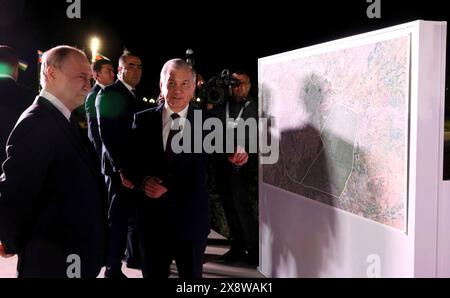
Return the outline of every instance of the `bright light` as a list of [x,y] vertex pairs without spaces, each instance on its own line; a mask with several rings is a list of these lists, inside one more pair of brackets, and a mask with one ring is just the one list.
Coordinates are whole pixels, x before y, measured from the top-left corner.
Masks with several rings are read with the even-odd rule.
[[90,43],[92,55],[91,61],[94,62],[95,62],[95,58],[97,54],[100,47],[100,41],[97,37],[93,37],[91,40],[91,43]]
[[202,101],[201,100],[199,97],[195,100],[198,102]]
[[153,98],[152,98],[148,101],[153,104],[156,102]]
[[145,96],[143,99],[144,102],[147,102],[148,100]]

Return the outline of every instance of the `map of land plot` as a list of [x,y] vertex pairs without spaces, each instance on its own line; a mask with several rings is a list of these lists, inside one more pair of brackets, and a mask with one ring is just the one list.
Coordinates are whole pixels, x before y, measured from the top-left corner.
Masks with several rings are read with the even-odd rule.
[[272,118],[269,134],[280,142],[280,156],[275,164],[262,165],[263,182],[300,195],[402,230],[406,230],[408,131],[409,99],[409,68],[410,40],[409,35],[347,48],[343,47],[332,51],[322,51],[313,55],[308,52],[296,51],[262,59],[259,66],[260,102],[262,106],[262,116]]

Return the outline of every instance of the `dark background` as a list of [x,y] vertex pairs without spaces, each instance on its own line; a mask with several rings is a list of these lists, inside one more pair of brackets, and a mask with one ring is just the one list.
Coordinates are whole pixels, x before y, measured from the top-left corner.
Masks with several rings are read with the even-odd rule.
[[207,79],[221,72],[223,68],[247,70],[256,84],[258,58],[304,47],[419,19],[442,21],[447,21],[449,13],[442,1],[427,0],[421,2],[381,0],[381,19],[369,19],[365,13],[370,4],[365,0],[337,1],[296,1],[268,0],[264,2],[242,0],[180,1],[161,0],[143,1],[81,0],[81,19],[69,19],[65,13],[70,4],[63,0],[0,0],[0,44],[9,44],[18,50],[22,59],[29,63],[29,69],[21,74],[20,82],[36,90],[38,86],[37,50],[45,50],[62,43],[85,49],[90,58],[89,39],[95,35],[101,39],[100,53],[108,57],[116,63],[124,47],[140,55],[143,62],[143,78],[139,87],[147,97],[157,96],[160,69],[166,60],[176,57],[185,58],[186,48],[193,48],[195,55],[195,67]]
[[[143,78],[138,87],[147,98],[155,98],[159,93],[159,75],[162,65],[169,59],[177,57],[185,58],[186,49],[191,48],[195,54],[195,68],[207,79],[218,74],[224,69],[248,71],[252,79],[253,86],[257,86],[257,64],[259,58],[392,26],[416,20],[449,21],[449,10],[445,1],[431,0],[415,2],[408,0],[381,0],[381,19],[369,19],[365,12],[370,4],[365,0],[304,1],[264,0],[212,0],[208,1],[138,0],[81,0],[81,19],[69,19],[65,12],[71,4],[64,0],[0,0],[0,44],[12,45],[29,65],[28,69],[21,73],[19,81],[38,92],[38,61],[37,50],[44,51],[56,45],[65,44],[84,49],[90,59],[90,40],[94,35],[101,39],[100,53],[111,59],[117,68],[117,61],[125,47],[141,57],[143,64]],[[227,236],[226,225],[220,211],[220,204],[214,191],[210,191],[214,229]],[[252,203],[257,204],[257,174],[250,188]],[[445,165],[450,165],[450,142],[445,142]],[[450,103],[446,100],[446,118],[450,120]],[[444,167],[444,177],[450,180],[450,167]],[[449,68],[449,47],[447,47],[447,71]]]

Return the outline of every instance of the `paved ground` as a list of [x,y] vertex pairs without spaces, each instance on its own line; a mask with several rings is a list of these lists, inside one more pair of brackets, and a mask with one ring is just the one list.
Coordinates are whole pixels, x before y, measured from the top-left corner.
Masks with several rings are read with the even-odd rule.
[[[238,263],[230,265],[224,263],[220,261],[220,256],[227,252],[229,248],[226,244],[221,244],[220,241],[224,239],[218,234],[212,231],[209,238],[215,240],[214,244],[208,245],[206,252],[203,278],[263,278],[264,276],[258,272],[256,268],[248,266],[245,264]],[[6,259],[0,257],[0,278],[14,278],[16,275],[16,271],[17,257],[16,256]],[[141,278],[142,276],[140,270],[131,269],[127,268],[124,263],[123,268],[124,274],[131,278]],[[177,272],[175,264],[172,264],[171,272],[172,271],[171,277],[176,278],[177,276]],[[102,279],[104,268],[98,276]]]

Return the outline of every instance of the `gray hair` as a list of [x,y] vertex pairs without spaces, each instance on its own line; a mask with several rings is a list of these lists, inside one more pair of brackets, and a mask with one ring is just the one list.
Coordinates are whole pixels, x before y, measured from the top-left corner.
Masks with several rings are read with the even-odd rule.
[[50,49],[43,53],[40,74],[40,84],[44,87],[48,79],[47,75],[47,70],[49,66],[53,66],[56,68],[61,69],[62,64],[69,58],[71,54],[81,55],[87,58],[85,53],[81,50],[74,47],[69,46],[65,45],[61,45]]
[[194,86],[196,82],[196,73],[192,66],[189,64],[184,60],[180,58],[176,58],[170,60],[166,62],[162,68],[160,75],[160,82],[164,82],[167,76],[169,71],[171,68],[180,69],[187,69],[191,71],[193,78]]

